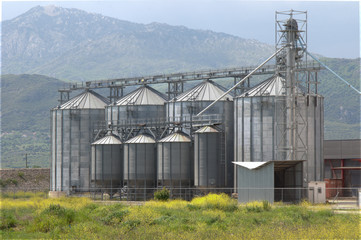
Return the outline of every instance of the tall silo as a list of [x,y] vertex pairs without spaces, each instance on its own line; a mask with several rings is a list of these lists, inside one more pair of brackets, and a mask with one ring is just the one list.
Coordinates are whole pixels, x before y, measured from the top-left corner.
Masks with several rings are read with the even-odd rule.
[[157,146],[157,160],[158,166],[157,170],[158,180],[157,187],[166,187],[172,189],[172,197],[178,197],[185,198],[190,197],[190,188],[193,187],[194,178],[193,173],[193,158],[191,148],[191,139],[185,134],[181,132],[175,132],[158,141]]
[[235,109],[235,162],[253,162],[298,160],[303,161],[303,170],[300,164],[288,170],[281,174],[283,179],[281,185],[291,187],[306,187],[309,181],[323,181],[323,97],[316,94],[306,94],[302,87],[298,86],[296,90],[299,94],[306,97],[298,98],[296,103],[299,109],[296,115],[299,126],[296,133],[298,139],[296,148],[305,148],[307,153],[302,152],[296,153],[296,159],[291,159],[283,150],[287,144],[283,140],[287,129],[286,110],[286,80],[281,76],[277,75],[268,79],[234,99]]
[[128,190],[128,200],[143,200],[152,198],[153,191],[156,186],[156,163],[155,140],[151,137],[145,134],[141,134],[127,141],[123,144],[124,160],[124,185]]
[[165,112],[164,105],[168,98],[163,94],[152,88],[146,85],[144,85],[123,97],[117,101],[113,104],[107,106],[106,114],[107,122],[113,125],[121,124],[138,123],[145,123],[149,121],[164,121],[165,116]]
[[[166,105],[167,117],[169,121],[180,122],[186,122],[193,121],[198,113],[214,101],[224,94],[225,91],[221,87],[210,80],[206,80],[168,102]],[[234,119],[233,100],[232,96],[228,94],[222,98],[204,113],[199,117],[205,119],[214,120],[218,119],[219,123],[219,127],[223,134],[220,151],[222,152],[222,164],[225,165],[224,184],[222,187],[233,187],[233,148],[234,124],[233,126]],[[188,129],[183,129],[184,133],[191,134]]]
[[94,188],[103,191],[105,191],[111,194],[116,192],[116,188],[119,188],[123,186],[122,182],[123,180],[123,164],[122,143],[118,137],[110,133],[109,132],[106,136],[92,143],[91,179],[91,181],[93,184]]
[[205,188],[209,188],[224,187],[224,166],[221,162],[221,153],[220,148],[221,134],[218,130],[213,127],[209,126],[205,126],[195,132],[194,143],[194,184],[197,187]]
[[95,92],[88,90],[51,110],[51,154],[52,158],[51,165],[51,191],[68,191],[72,190],[83,191],[88,191],[90,186],[91,154],[91,144],[93,140],[93,131],[97,124],[105,120],[105,106],[110,103],[108,100]]

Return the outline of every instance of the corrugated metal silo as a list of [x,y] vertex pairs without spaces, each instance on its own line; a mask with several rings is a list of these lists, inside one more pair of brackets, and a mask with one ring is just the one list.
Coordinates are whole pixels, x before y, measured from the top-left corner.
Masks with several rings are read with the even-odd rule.
[[143,199],[148,199],[152,198],[153,190],[156,186],[156,177],[155,140],[151,137],[145,134],[141,134],[125,142],[123,147],[124,155],[124,186],[126,186],[128,190],[128,199],[132,200]]
[[[193,158],[191,148],[191,139],[185,134],[181,132],[176,132],[158,141],[157,145],[158,179],[157,187],[165,187],[172,188],[172,192],[173,197],[183,197],[190,196],[190,189],[193,185]],[[180,188],[186,188],[183,190]],[[179,188],[177,189],[173,189],[174,188]]]
[[[169,121],[179,122],[186,121],[191,121],[194,117],[198,113],[214,101],[224,94],[225,91],[219,86],[212,81],[207,80],[178,96],[174,99],[166,104],[167,114]],[[234,115],[233,99],[231,95],[226,95],[204,113],[200,116],[203,118],[219,119],[220,123],[219,127],[223,132],[223,138],[221,142],[221,152],[223,152],[222,158],[224,158],[223,163],[225,166],[225,172],[224,177],[225,179],[223,187],[233,187],[233,158],[234,124],[233,126],[234,119]],[[189,129],[183,129],[183,131],[189,134]]]
[[87,90],[58,107],[51,110],[51,154],[52,158],[51,165],[51,191],[64,191],[75,190],[85,191],[89,190],[90,185],[91,155],[91,144],[93,140],[93,132],[96,124],[105,119],[105,106],[110,102],[105,98],[91,90]]
[[[290,160],[286,153],[282,150],[287,144],[283,141],[287,126],[286,121],[286,96],[285,81],[283,77],[279,76],[273,76],[238,97],[234,99],[235,103],[235,161],[240,162],[261,162],[275,160],[283,161]],[[302,87],[298,87],[297,90],[299,94],[306,97],[296,99],[299,111],[296,113],[299,126],[304,126],[297,129],[297,147],[307,149],[307,155],[301,152],[296,154],[296,160],[303,160],[303,172],[301,166],[298,165],[291,169],[286,170],[283,174],[285,179],[283,185],[289,184],[293,187],[306,187],[307,182],[312,181],[318,181],[323,180],[323,97],[316,94],[306,94]]]
[[155,121],[160,120],[164,121],[165,115],[165,110],[164,105],[168,98],[163,94],[152,88],[146,85],[137,89],[118,100],[117,102],[108,106],[106,111],[107,113],[107,122],[110,122],[114,125],[118,124],[133,123],[144,123],[148,121]]
[[121,147],[122,143],[119,138],[109,132],[106,136],[92,143],[92,145],[91,180],[95,188],[100,188],[112,193],[116,191],[112,189],[122,187],[123,175],[123,156]]
[[194,154],[194,185],[197,187],[224,187],[224,166],[221,162],[221,154],[220,147],[221,134],[218,130],[214,128],[209,126],[205,126],[195,132],[194,149],[195,149]]

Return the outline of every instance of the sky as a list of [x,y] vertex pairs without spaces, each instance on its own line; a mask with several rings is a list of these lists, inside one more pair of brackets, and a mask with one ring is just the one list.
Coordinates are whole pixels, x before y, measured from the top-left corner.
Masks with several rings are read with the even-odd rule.
[[308,39],[308,50],[327,57],[348,58],[355,58],[360,57],[360,3],[356,1],[283,1],[219,0],[156,0],[80,1],[12,1],[2,0],[2,6],[1,17],[2,21],[11,19],[36,6],[54,5],[66,8],[75,8],[116,18],[133,22],[148,24],[154,22],[165,23],[170,25],[183,26],[194,29],[209,30],[226,33],[248,39],[255,39],[262,42],[274,45],[275,41],[275,11],[296,10],[307,11],[308,23],[307,27]]

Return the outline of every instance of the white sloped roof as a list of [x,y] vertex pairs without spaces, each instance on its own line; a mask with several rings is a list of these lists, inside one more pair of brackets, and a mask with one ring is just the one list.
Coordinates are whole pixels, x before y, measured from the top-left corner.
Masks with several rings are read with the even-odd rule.
[[[285,85],[286,87],[286,81],[283,77],[275,75],[268,79],[262,82],[244,93],[240,95],[240,97],[263,96],[275,96],[286,95],[286,90]],[[299,85],[296,89],[296,91],[300,93],[303,93],[304,91]]]
[[167,101],[166,96],[154,89],[148,86],[143,86],[139,88],[128,94],[116,102],[117,107],[118,106],[131,105],[162,105]]
[[265,161],[267,162],[233,162],[233,164],[249,169],[256,169],[262,167],[264,165],[271,163],[271,161],[269,162]]
[[59,106],[58,109],[104,109],[107,104],[108,106],[109,102],[110,101],[106,98],[102,96],[97,93],[90,90],[88,90],[74,97],[68,101]]
[[[222,89],[210,81],[205,81],[200,84],[194,87],[186,92],[179,95],[176,99],[177,102],[194,101],[213,101],[217,99],[225,93]],[[228,94],[221,99],[219,100],[223,101],[232,101],[233,99],[234,98],[230,95]]]
[[108,135],[106,135],[106,136],[92,143],[92,145],[109,145],[114,144],[119,145],[117,144],[122,144],[122,143],[119,138],[115,136],[112,134]]
[[196,131],[195,133],[216,133],[220,132],[216,129],[210,126],[205,126],[201,128]]
[[191,139],[185,134],[180,132],[176,132],[176,133],[171,134],[165,137],[158,141],[161,142],[191,142]]
[[134,137],[124,143],[155,143],[155,141],[152,137],[142,134],[140,135],[136,135],[138,136]]

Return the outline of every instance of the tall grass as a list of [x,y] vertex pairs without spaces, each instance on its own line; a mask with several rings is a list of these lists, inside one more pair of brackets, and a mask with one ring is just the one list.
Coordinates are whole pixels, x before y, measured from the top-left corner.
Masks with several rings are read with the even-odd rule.
[[254,202],[239,206],[236,201],[224,194],[210,194],[204,197],[198,197],[189,202],[181,200],[163,201],[151,201],[142,206],[130,206],[120,203],[113,203],[109,205],[94,202],[86,198],[66,198],[52,199],[36,198],[2,199],[0,233],[5,240],[14,238],[23,239],[119,239],[250,239],[312,239],[316,238],[327,239],[360,239],[359,215],[353,214],[334,214],[329,208],[320,206],[316,209],[308,203],[302,203],[298,205],[271,205],[267,202]]

